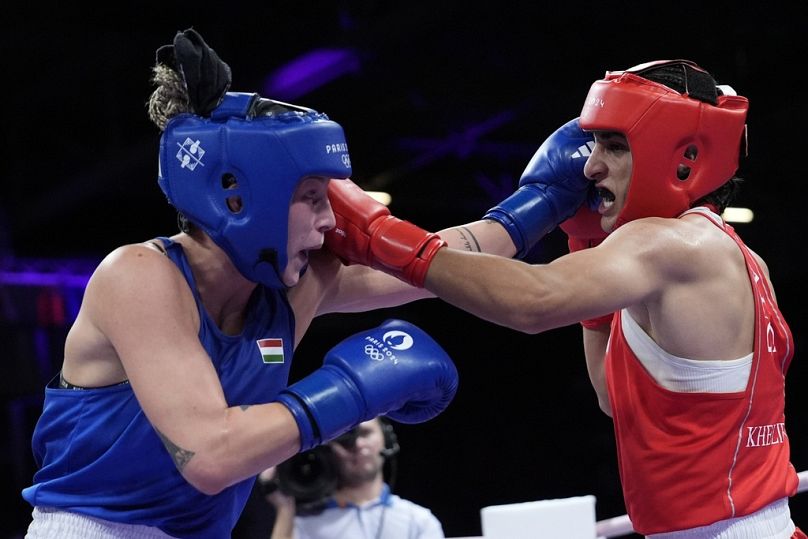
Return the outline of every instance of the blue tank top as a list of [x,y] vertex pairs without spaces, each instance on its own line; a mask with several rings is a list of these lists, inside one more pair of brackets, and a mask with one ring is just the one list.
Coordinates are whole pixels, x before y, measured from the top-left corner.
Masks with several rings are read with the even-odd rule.
[[[33,434],[33,449],[39,469],[31,486],[23,490],[23,496],[32,506],[55,507],[116,522],[154,526],[172,536],[183,538],[228,538],[250,493],[255,478],[240,482],[213,496],[203,494],[188,483],[177,470],[169,454],[141,409],[129,384],[96,389],[59,389],[58,377],[45,388],[44,409]],[[201,321],[199,339],[209,355],[218,374],[229,406],[270,402],[286,386],[293,352],[294,317],[284,291],[258,286],[249,302],[243,332],[237,336],[224,335],[207,314],[199,298],[191,271],[180,245],[161,237],[168,255],[183,273],[194,295]],[[258,341],[275,354],[265,363]],[[278,340],[282,340],[282,357],[278,357]]]

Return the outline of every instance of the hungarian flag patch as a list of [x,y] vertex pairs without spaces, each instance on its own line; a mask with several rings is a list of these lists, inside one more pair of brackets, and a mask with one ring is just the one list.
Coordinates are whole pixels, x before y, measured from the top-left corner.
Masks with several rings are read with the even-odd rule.
[[267,364],[275,364],[284,363],[284,359],[283,340],[279,338],[275,339],[263,339],[256,341],[264,363]]

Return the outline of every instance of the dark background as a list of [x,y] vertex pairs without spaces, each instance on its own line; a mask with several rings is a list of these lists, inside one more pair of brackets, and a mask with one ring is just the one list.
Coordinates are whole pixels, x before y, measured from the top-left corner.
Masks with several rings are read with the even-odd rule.
[[[300,55],[319,48],[349,49],[355,61],[350,72],[290,100],[325,112],[345,127],[358,184],[393,193],[392,213],[432,230],[477,219],[486,209],[511,192],[533,152],[549,133],[579,112],[590,83],[604,73],[658,58],[690,57],[750,99],[750,154],[741,171],[747,180],[737,204],[755,210],[754,222],[736,227],[749,245],[767,260],[782,309],[790,323],[798,348],[789,378],[787,419],[795,467],[808,469],[808,430],[802,411],[807,370],[800,351],[808,324],[805,313],[803,226],[806,112],[804,18],[778,4],[747,1],[653,5],[649,2],[497,3],[348,1],[179,4],[160,6],[6,6],[0,29],[2,88],[0,187],[0,259],[5,269],[45,268],[81,274],[115,246],[175,232],[175,217],[155,183],[158,133],[145,114],[154,49],[171,41],[175,32],[193,25],[233,69],[233,90],[262,92],[265,78]],[[449,536],[480,534],[479,510],[486,505],[595,494],[599,520],[623,513],[610,420],[600,413],[586,375],[578,326],[527,336],[483,322],[435,299],[360,315],[327,316],[316,321],[297,352],[293,379],[317,367],[325,351],[347,335],[393,317],[409,320],[431,333],[453,355],[461,374],[461,387],[451,408],[430,423],[396,428],[402,446],[396,492],[434,510]],[[31,479],[30,432],[41,404],[41,386],[59,367],[62,340],[81,292],[69,287],[25,287],[0,283],[0,372],[3,433],[0,462],[10,473],[1,472],[0,537],[23,533],[30,510],[18,496]],[[548,260],[564,252],[565,238],[553,232],[535,253],[534,261]],[[792,501],[794,521],[808,527],[808,498]]]

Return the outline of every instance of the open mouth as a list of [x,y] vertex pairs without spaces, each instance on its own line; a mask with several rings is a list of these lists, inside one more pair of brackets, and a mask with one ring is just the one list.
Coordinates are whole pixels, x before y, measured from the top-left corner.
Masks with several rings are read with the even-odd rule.
[[598,195],[601,200],[602,207],[605,209],[609,209],[614,204],[615,200],[615,195],[609,190],[603,187],[598,187],[597,190]]

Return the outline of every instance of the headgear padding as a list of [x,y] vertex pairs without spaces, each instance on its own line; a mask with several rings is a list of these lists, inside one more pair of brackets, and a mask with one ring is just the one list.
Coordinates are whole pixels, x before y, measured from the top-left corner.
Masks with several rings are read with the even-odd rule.
[[309,109],[261,98],[256,94],[227,93],[219,106],[206,118],[191,114],[180,114],[168,123],[161,139],[158,182],[170,203],[190,221],[207,233],[228,255],[238,270],[249,280],[276,288],[283,288],[282,274],[287,264],[288,218],[292,196],[300,180],[306,176],[320,176],[344,180],[351,175],[351,164],[342,128],[325,115]]
[[[580,117],[580,124],[583,130],[618,132],[626,137],[633,160],[633,168],[625,204],[618,217],[615,228],[629,221],[645,217],[674,217],[685,211],[695,202],[727,182],[737,172],[741,142],[744,136],[748,100],[744,97],[714,92],[715,105],[695,98],[695,88],[688,93],[688,73],[696,73],[702,86],[707,76],[715,88],[713,78],[694,63],[686,60],[649,62],[625,71],[607,72],[604,79],[596,81],[590,89]],[[643,77],[642,73],[668,66],[681,67],[684,75],[685,92],[681,93],[669,87]]]

